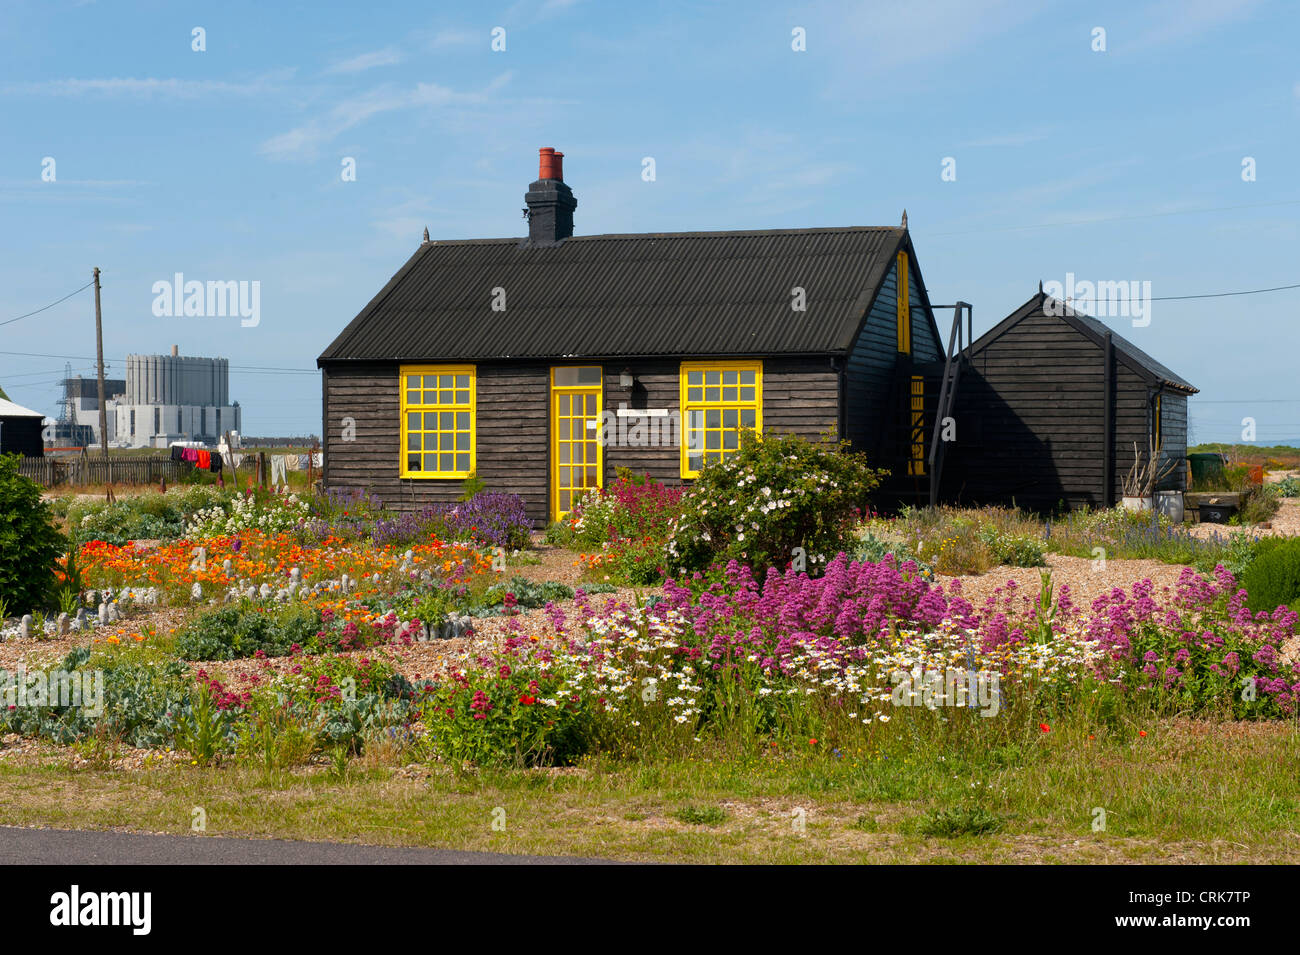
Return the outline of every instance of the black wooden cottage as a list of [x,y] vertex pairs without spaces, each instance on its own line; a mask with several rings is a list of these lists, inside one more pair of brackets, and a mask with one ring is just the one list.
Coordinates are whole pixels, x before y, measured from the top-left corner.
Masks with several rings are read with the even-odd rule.
[[942,498],[967,504],[1014,504],[1040,510],[1076,506],[1108,507],[1118,502],[1124,478],[1134,463],[1135,450],[1146,457],[1152,444],[1161,447],[1162,469],[1173,468],[1158,488],[1186,490],[1188,399],[1197,389],[1097,319],[1076,311],[1040,292],[971,345],[960,358],[962,367],[952,412],[956,440],[948,445],[942,476]]
[[622,466],[671,484],[691,479],[703,463],[737,448],[740,427],[844,437],[894,474],[892,492],[918,497],[928,493],[926,437],[945,354],[906,225],[819,229],[573,236],[574,196],[563,180],[560,153],[542,149],[540,176],[526,192],[529,238],[426,241],[321,355],[325,486],[367,489],[398,509],[458,499],[465,478],[474,472],[490,489],[521,494],[533,519],[546,520],[565,514],[586,489],[605,485]]
[[[520,494],[534,520],[564,516],[585,491],[606,485],[621,466],[671,484],[694,478],[703,463],[735,451],[741,428],[842,436],[892,474],[881,495],[885,502],[1015,503],[1032,508],[1112,504],[1138,449],[1156,440],[1169,460],[1186,455],[1187,397],[1197,390],[1095,319],[1038,295],[969,347],[970,305],[931,306],[906,225],[883,227],[573,236],[574,195],[563,180],[562,154],[543,149],[539,175],[526,194],[529,237],[425,242],[321,355],[325,486],[366,489],[400,510],[459,499],[465,478],[475,473],[490,489]],[[933,312],[954,310],[945,349]],[[1181,467],[1168,483],[1181,487]]]

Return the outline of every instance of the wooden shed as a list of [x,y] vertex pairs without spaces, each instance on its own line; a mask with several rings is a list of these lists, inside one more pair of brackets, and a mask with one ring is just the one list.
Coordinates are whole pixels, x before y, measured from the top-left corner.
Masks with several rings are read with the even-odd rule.
[[1012,504],[1039,510],[1081,506],[1108,507],[1118,503],[1124,478],[1134,463],[1134,445],[1144,457],[1153,443],[1161,449],[1162,465],[1173,469],[1158,487],[1185,491],[1188,399],[1198,389],[1101,322],[1040,292],[971,345],[965,353],[954,408],[956,440],[948,446],[941,498],[963,504]]
[[33,457],[42,457],[44,453],[44,445],[42,433],[43,414],[23,407],[0,397],[0,453],[13,453]]

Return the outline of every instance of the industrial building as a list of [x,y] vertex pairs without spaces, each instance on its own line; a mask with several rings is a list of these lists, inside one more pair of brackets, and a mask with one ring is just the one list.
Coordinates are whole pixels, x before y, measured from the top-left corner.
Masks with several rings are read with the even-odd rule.
[[121,396],[108,404],[110,443],[122,447],[167,447],[174,442],[198,442],[216,444],[224,432],[241,430],[241,406],[229,400],[228,359],[179,355],[178,346],[172,346],[170,355],[127,355],[125,380]]
[[[54,425],[53,442],[54,447],[84,447],[99,444],[99,411],[97,379],[93,377],[73,376],[69,375],[63,381],[64,393],[60,414]],[[106,409],[111,409],[114,400],[120,400],[126,389],[126,381],[122,379],[105,379]],[[109,444],[114,444],[116,437],[116,417],[110,412],[106,416]]]

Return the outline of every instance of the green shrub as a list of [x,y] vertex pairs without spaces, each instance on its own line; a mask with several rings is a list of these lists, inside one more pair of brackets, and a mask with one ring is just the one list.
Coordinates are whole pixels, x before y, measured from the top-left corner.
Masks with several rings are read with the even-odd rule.
[[1280,482],[1277,486],[1281,496],[1289,498],[1300,497],[1300,479],[1293,477],[1287,477]]
[[979,538],[989,549],[994,559],[998,564],[1016,567],[1038,567],[1045,566],[1046,545],[1044,541],[1023,535],[1019,535],[1002,531],[991,525],[986,525],[980,529]]
[[814,443],[800,436],[770,433],[759,438],[751,432],[742,433],[739,452],[707,465],[681,499],[681,514],[665,548],[670,571],[692,571],[734,559],[761,572],[770,567],[785,568],[802,553],[809,573],[816,573],[851,543],[853,525],[883,474],[868,467],[864,456],[850,451],[846,443]]
[[507,594],[513,594],[515,605],[520,608],[533,609],[543,607],[548,602],[574,598],[574,590],[567,585],[553,581],[547,581],[539,584],[520,576],[514,576],[508,581],[491,585],[484,593],[482,600],[483,605],[487,607],[497,607],[504,603]]
[[1252,611],[1272,611],[1281,605],[1288,605],[1300,598],[1300,538],[1288,538],[1275,545],[1268,545],[1263,553],[1248,565],[1239,581],[1248,594],[1247,604]]
[[264,611],[250,606],[230,606],[202,614],[177,635],[176,652],[181,658],[195,661],[228,660],[253,656],[259,651],[272,657],[288,655],[294,643],[307,650],[317,645],[322,622],[319,610],[300,605],[291,605],[276,611]]
[[40,486],[18,473],[18,455],[0,455],[0,598],[11,613],[22,614],[47,605],[51,598],[56,578],[56,561],[67,548],[67,540],[57,529],[49,504],[42,500]]

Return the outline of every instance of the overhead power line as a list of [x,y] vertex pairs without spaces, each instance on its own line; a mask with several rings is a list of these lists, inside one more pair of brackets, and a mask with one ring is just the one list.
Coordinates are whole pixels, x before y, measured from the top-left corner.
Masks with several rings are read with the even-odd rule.
[[90,287],[93,283],[93,281],[47,305],[11,319],[0,322],[0,326],[11,324],[26,318],[40,313],[68,299]]

